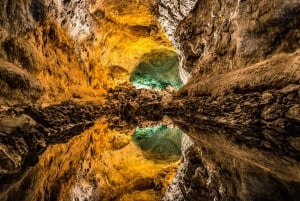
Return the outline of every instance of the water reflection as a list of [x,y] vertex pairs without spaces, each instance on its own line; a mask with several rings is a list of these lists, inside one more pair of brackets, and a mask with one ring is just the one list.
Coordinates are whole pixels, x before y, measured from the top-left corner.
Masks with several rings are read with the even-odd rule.
[[169,128],[166,126],[152,126],[144,128],[137,127],[133,135],[133,139],[140,148],[144,151],[144,155],[148,156],[148,158],[156,160],[160,160],[175,161],[180,159],[181,155],[181,145],[182,133],[180,129],[176,128]]
[[292,146],[287,139],[292,136],[295,143],[299,140],[294,133],[279,133],[278,131],[266,128],[246,127],[241,126],[237,129],[213,122],[206,121],[206,122],[188,119],[176,118],[172,119],[181,129],[185,133],[190,137],[191,142],[187,143],[183,139],[183,157],[181,166],[176,176],[168,190],[165,197],[164,201],[179,200],[243,200],[247,201],[254,200],[292,200],[296,201],[300,199],[300,169],[299,150]]
[[[45,152],[40,156],[39,161],[35,166],[25,170],[20,179],[9,183],[0,194],[0,200],[22,200],[26,201],[43,200],[70,200],[79,201],[110,200],[131,201],[138,200],[149,201],[158,200],[165,195],[165,200],[279,200],[299,200],[300,175],[299,151],[297,146],[292,146],[287,139],[294,136],[265,129],[257,129],[242,127],[238,129],[210,122],[197,121],[196,117],[192,119],[173,118],[173,122],[177,124],[181,130],[157,124],[140,123],[138,127],[127,122],[111,125],[102,119],[98,120],[94,126],[76,137],[71,138],[68,142],[49,146]],[[296,136],[293,141],[297,142]]]
[[[131,200],[156,200],[162,197],[169,184],[174,177],[179,166],[180,152],[180,138],[179,130],[173,133],[173,131],[168,134],[166,126],[164,128],[163,137],[159,137],[157,132],[149,143],[162,139],[163,145],[158,143],[162,149],[168,142],[176,143],[172,150],[166,150],[167,154],[159,155],[158,149],[152,147],[151,157],[144,152],[133,139],[132,135],[136,129],[126,128],[118,129],[110,128],[108,124],[105,120],[98,120],[94,126],[81,134],[71,139],[66,143],[58,144],[49,146],[45,152],[40,156],[39,161],[34,167],[28,169],[20,180],[10,185],[5,192],[0,192],[0,196],[1,200],[64,200],[84,201],[103,200]],[[147,143],[144,140],[142,143],[144,148]],[[168,160],[167,156],[170,156],[171,160]]]

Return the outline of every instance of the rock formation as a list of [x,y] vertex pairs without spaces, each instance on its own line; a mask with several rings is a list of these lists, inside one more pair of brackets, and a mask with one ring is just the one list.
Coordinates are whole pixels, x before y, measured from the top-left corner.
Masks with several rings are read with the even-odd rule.
[[[206,200],[299,200],[300,178],[300,20],[300,2],[296,0],[253,1],[231,0],[220,1],[176,0],[123,1],[111,0],[106,1],[94,0],[73,1],[33,0],[12,1],[2,0],[0,4],[0,187],[0,200],[113,200],[150,200],[157,199],[185,201]],[[162,124],[158,120],[170,125],[176,124],[185,134],[182,141],[182,155],[181,164],[175,176],[178,165],[175,161],[155,163],[132,143],[131,136],[135,127]],[[166,89],[161,91],[154,89],[137,89],[129,82],[141,75],[145,77],[149,76]],[[181,86],[183,82],[183,87],[176,92],[171,86]]]
[[[171,35],[182,58],[182,66],[191,76],[188,82],[179,92],[178,101],[174,100],[169,112],[174,113],[175,120],[192,139],[194,144],[182,152],[186,154],[184,161],[173,183],[167,192],[165,200],[286,200],[298,200],[299,179],[297,179],[299,162],[299,114],[298,110],[300,101],[299,96],[300,65],[299,60],[299,24],[300,4],[296,1],[275,1],[271,3],[266,1],[229,1],[198,1],[190,13],[182,20],[173,24],[177,30]],[[248,147],[247,155],[243,154],[244,146]],[[172,22],[174,14],[165,20]],[[289,171],[282,170],[282,166],[289,169]],[[268,155],[271,160],[265,160]],[[237,119],[234,113],[238,114]]]
[[181,52],[183,67],[186,71],[190,72],[192,77],[189,82],[182,90],[183,93],[216,95],[228,92],[235,88],[257,91],[266,89],[279,88],[283,87],[289,84],[299,84],[299,22],[299,2],[295,1],[275,1],[271,3],[264,1],[233,1],[229,0],[224,2],[216,1],[198,1],[194,9],[177,27],[175,35],[178,48]]
[[107,89],[129,80],[129,73],[140,63],[143,56],[152,52],[169,52],[174,50],[161,28],[155,16],[156,10],[156,1],[130,1],[120,2],[115,0],[105,1],[93,1],[89,0],[79,1],[27,0],[23,1],[5,1],[0,2],[1,13],[0,30],[0,66],[1,104],[10,104],[22,102],[30,103],[34,102],[43,103],[55,103],[66,100],[98,99],[99,95],[103,95]]

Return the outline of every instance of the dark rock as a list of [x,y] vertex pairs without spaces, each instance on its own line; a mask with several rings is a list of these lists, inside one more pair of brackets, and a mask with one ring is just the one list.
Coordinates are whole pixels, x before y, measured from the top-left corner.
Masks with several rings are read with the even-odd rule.
[[43,22],[45,20],[47,12],[47,7],[45,5],[43,0],[32,0],[30,6],[30,11],[34,19],[37,21]]

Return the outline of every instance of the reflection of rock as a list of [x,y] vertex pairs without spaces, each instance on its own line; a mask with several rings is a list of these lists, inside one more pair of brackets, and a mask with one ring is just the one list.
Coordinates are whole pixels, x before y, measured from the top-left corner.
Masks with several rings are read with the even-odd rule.
[[[274,142],[272,138],[267,139],[256,130],[250,130],[245,133],[240,133],[242,130],[222,130],[220,126],[210,125],[206,122],[194,124],[194,122],[187,123],[179,119],[178,124],[191,139],[193,143],[189,147],[183,146],[183,162],[175,178],[166,193],[165,200],[215,200],[253,200],[254,197],[260,200],[297,200],[299,196],[300,176],[300,161],[299,160],[300,152],[293,149],[289,149],[287,154],[282,152],[279,146],[283,146],[287,147],[285,140],[280,140],[276,133],[271,130],[269,132],[265,131],[264,134],[272,135],[281,145],[270,148],[269,145],[273,146]],[[240,137],[245,135],[245,138]]]
[[181,155],[180,146],[181,142],[182,132],[177,128],[169,128],[165,126],[158,126],[160,127],[155,127],[137,128],[133,136],[133,138],[136,143],[145,153],[145,155],[148,155],[150,159],[159,160],[175,161],[179,159]]
[[[83,142],[75,140],[58,150],[52,147],[42,159],[39,166],[28,172],[49,144],[66,142],[94,124],[96,117],[106,114],[111,124],[116,123],[121,128],[128,123],[131,127],[143,120],[160,120],[166,115],[171,116],[194,141],[185,153],[184,163],[170,192],[184,200],[211,199],[271,200],[299,200],[300,107],[299,26],[299,1],[239,1],[235,0],[217,1],[176,0],[146,1],[128,1],[110,0],[104,1],[2,0],[0,4],[0,106],[0,191],[9,191],[9,200],[23,200],[23,193],[30,200],[38,199],[61,200],[68,196],[70,185],[75,179],[80,186],[74,190],[86,194],[90,200],[91,191],[99,190],[98,201],[102,195],[111,199],[123,197],[133,201],[132,194],[125,195],[127,191],[142,197],[137,190],[145,190],[150,197],[159,197],[154,191],[161,193],[168,174],[172,175],[172,167],[159,173],[145,176],[135,175],[143,170],[152,170],[150,166],[144,167],[138,156],[130,163],[124,165],[123,158],[136,151],[126,135],[116,135],[109,137],[109,150],[101,155],[104,162],[92,170],[91,164],[103,149],[103,141],[94,139],[95,135],[90,135]],[[183,68],[192,74],[188,84],[173,97],[168,91],[137,90],[126,84],[109,91],[106,103],[95,103],[77,104],[73,102],[66,102],[44,108],[19,104],[2,111],[2,102],[9,106],[16,102],[33,102],[39,100],[53,102],[69,99],[85,99],[103,94],[103,90],[127,80],[135,66],[140,73],[150,73],[150,84],[154,79],[169,80],[178,84],[178,59],[157,23],[156,15],[178,49],[182,60]],[[127,178],[129,166],[136,168],[131,180]],[[172,140],[164,139],[165,143],[173,153]],[[148,148],[157,152],[161,152],[160,145]],[[157,137],[145,142],[146,145],[161,138]],[[187,75],[179,73],[186,81]],[[15,189],[9,183],[17,184]],[[101,139],[100,130],[96,135]],[[170,51],[174,55],[164,55]],[[160,84],[168,86],[168,81]],[[116,185],[121,181],[122,187]],[[104,173],[99,177],[98,172]],[[151,52],[155,48],[157,52]]]
[[[0,133],[0,179],[1,183],[0,194],[1,200],[10,200],[14,199],[31,201],[33,196],[48,197],[54,200],[65,200],[70,198],[88,198],[92,200],[102,199],[107,200],[121,198],[128,199],[137,194],[149,201],[160,198],[176,172],[177,163],[171,160],[154,162],[143,155],[142,150],[131,141],[132,130],[127,128],[135,125],[129,122],[130,126],[119,124],[115,125],[118,131],[109,129],[107,124],[102,121],[94,123],[98,117],[105,116],[114,119],[111,115],[116,110],[110,105],[101,106],[97,103],[88,102],[80,104],[69,101],[43,108],[36,106],[20,106],[1,108]],[[17,190],[21,184],[22,191]],[[94,125],[93,129],[88,128]],[[81,135],[74,138],[74,135]],[[36,186],[32,190],[31,186]]]
[[5,184],[11,180],[5,180],[6,176],[16,177],[30,166],[36,164],[38,161],[38,157],[46,148],[50,143],[60,143],[65,142],[76,135],[78,135],[84,130],[92,126],[95,120],[101,115],[101,111],[97,105],[82,105],[71,102],[65,102],[58,105],[53,105],[45,108],[28,106],[23,106],[8,108],[0,112],[1,119],[0,122],[0,151],[4,154],[1,154],[0,175],[1,184]]
[[[200,188],[201,190],[201,185],[205,185],[206,181],[204,180],[200,184],[192,181],[198,178],[196,173],[198,169],[204,171],[201,167],[201,158],[198,154],[196,148],[194,148],[194,145],[191,140],[187,135],[183,135],[182,144],[181,151],[182,149],[182,161],[178,171],[174,179],[166,191],[165,196],[163,200],[167,201],[172,200],[181,201],[192,200],[192,198],[196,200],[198,199]],[[189,180],[191,182],[185,182]]]

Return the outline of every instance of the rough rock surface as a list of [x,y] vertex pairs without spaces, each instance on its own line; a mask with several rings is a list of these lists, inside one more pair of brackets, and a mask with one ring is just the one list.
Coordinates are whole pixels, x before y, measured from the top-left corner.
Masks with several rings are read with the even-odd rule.
[[[18,190],[20,196],[28,190],[28,180],[35,180],[37,175],[32,171],[22,184],[18,183],[21,177],[26,176],[27,168],[37,163],[39,155],[51,144],[65,142],[92,126],[98,117],[105,115],[112,125],[133,127],[146,120],[153,121],[162,120],[166,114],[192,139],[191,143],[184,139],[183,160],[180,170],[165,196],[166,200],[299,200],[300,166],[300,54],[299,31],[300,3],[296,0],[275,0],[271,2],[266,0],[186,1],[140,1],[65,1],[37,0],[9,1],[0,1],[0,107],[0,198],[3,191],[8,200],[14,196],[14,190]],[[106,103],[92,102],[79,104],[71,101],[46,107],[12,103],[34,102],[38,100],[53,102],[69,99],[85,99],[89,96],[95,97],[106,89],[128,80],[128,75],[144,56],[155,47],[157,52],[173,51],[155,19],[155,15],[159,15],[159,20],[179,52],[182,59],[182,78],[187,79],[186,71],[191,74],[188,84],[176,94],[172,94],[172,90],[159,92],[154,90],[136,89],[126,84],[107,91]],[[64,193],[59,191],[68,177],[75,180],[66,168],[57,182],[54,169],[52,185],[46,185],[45,192],[38,194],[47,200],[56,199]],[[147,183],[141,178],[128,189],[157,189],[155,182]],[[73,164],[61,157],[57,151],[55,156],[55,169],[63,163],[75,172]],[[79,171],[83,176],[90,164],[88,158]],[[120,142],[112,140],[112,149],[118,149]],[[51,167],[52,160],[44,159],[45,167]],[[92,157],[96,149],[91,147],[87,156]],[[83,188],[75,192],[86,193],[88,189]],[[17,189],[11,189],[11,182],[17,185]],[[87,148],[91,138],[86,138]],[[65,153],[71,154],[67,146]]]
[[[193,140],[195,151],[186,153],[185,160],[174,182],[167,192],[165,200],[173,200],[171,194],[176,195],[176,200],[298,200],[299,178],[299,125],[298,121],[300,100],[299,95],[300,65],[299,60],[299,28],[300,2],[292,0],[288,1],[276,0],[272,2],[266,1],[245,1],[233,0],[217,1],[197,1],[195,6],[184,19],[173,24],[171,37],[180,53],[182,60],[183,67],[191,76],[188,82],[173,99],[170,103],[167,112],[174,120]],[[174,18],[169,15],[160,18],[166,24]],[[175,4],[181,1],[171,1]]]
[[233,93],[220,97],[203,96],[197,97],[192,97],[183,100],[182,97],[174,97],[166,111],[169,116],[173,116],[174,121],[192,140],[194,144],[193,149],[198,150],[188,154],[184,157],[184,161],[174,183],[170,186],[165,199],[172,200],[171,194],[177,195],[176,200],[251,200],[255,199],[260,200],[298,200],[300,196],[298,192],[299,182],[300,143],[299,139],[300,125],[298,119],[300,98],[298,94],[299,85],[290,85],[278,90],[269,90],[261,92]]
[[[184,55],[181,51],[179,44],[178,37],[176,37],[176,31],[180,23],[190,12],[194,7],[197,2],[197,0],[183,0],[185,1],[173,0],[170,1],[166,0],[158,0],[158,18],[161,25],[164,29],[173,44],[179,52],[182,57]],[[183,82],[184,83],[188,82],[189,74],[181,65],[179,69],[181,78]]]
[[[268,90],[261,92],[232,93],[222,97],[203,96],[184,99],[179,96],[172,96],[171,92],[140,89],[135,89],[130,83],[110,90],[105,103],[87,103],[79,104],[72,102],[68,102],[43,108],[31,106],[15,106],[11,108],[3,108],[1,122],[1,149],[2,153],[1,174],[1,182],[5,184],[3,188],[10,185],[7,181],[16,182],[22,176],[28,167],[37,163],[39,155],[46,149],[48,144],[65,142],[85,129],[93,125],[98,117],[106,117],[113,127],[133,128],[144,121],[157,121],[162,120],[166,114],[193,140],[193,145],[184,150],[184,161],[177,176],[166,195],[167,201],[173,193],[177,200],[218,199],[232,200],[230,199],[251,200],[255,197],[262,199],[273,193],[279,201],[286,197],[297,201],[299,184],[300,141],[298,134],[300,130],[299,113],[299,85],[290,85],[284,88],[276,90]],[[261,185],[267,185],[266,191],[262,191]],[[234,174],[234,181],[230,178]]]
[[175,36],[176,31],[179,24],[189,13],[194,7],[197,1],[198,0],[186,0],[182,1],[174,0],[169,1],[165,0],[159,0],[158,3],[159,20],[166,33],[167,33],[169,37],[174,44],[177,42]]
[[[67,200],[71,199],[108,200],[117,199],[134,200],[143,199],[148,201],[162,197],[175,172],[178,165],[176,161],[159,161],[153,162],[156,154],[143,156],[141,149],[131,140],[131,135],[138,121],[123,110],[125,99],[118,103],[112,97],[108,97],[107,103],[93,102],[77,103],[70,101],[42,108],[36,105],[15,105],[11,107],[2,107],[0,114],[0,196],[1,200]],[[145,104],[144,100],[150,99],[149,95],[157,93],[144,91],[138,95],[137,103]],[[108,119],[109,124],[99,121],[99,117]],[[150,113],[150,117],[137,118],[154,120]],[[122,88],[117,88],[115,95]],[[120,157],[113,157],[116,153]],[[131,91],[131,87],[126,89]]]
[[[173,23],[175,33],[171,36],[182,58],[182,67],[192,75],[187,85],[181,91],[193,94],[221,94],[234,87],[238,87],[242,88],[258,86],[271,89],[293,83],[298,83],[299,79],[299,16],[299,2],[293,0],[287,1],[277,0],[273,2],[256,0],[257,1],[249,1],[227,0],[223,2],[217,0],[213,1],[197,1],[195,6],[184,19],[179,22]],[[160,21],[163,25],[173,21],[174,15],[167,15],[164,11]],[[180,1],[172,1],[164,4],[180,5]],[[169,13],[176,12],[178,10],[176,6],[172,6]],[[191,5],[195,1],[189,1]]]
[[[107,89],[129,80],[129,74],[139,63],[144,54],[150,54],[153,49],[157,52],[174,51],[173,47],[163,32],[156,18],[156,1],[136,1],[130,0],[123,2],[115,0],[104,1],[82,0],[69,1],[39,0],[10,1],[6,0],[0,2],[0,87],[0,103],[8,105],[22,102],[31,103],[35,102],[54,103],[67,100],[89,99],[95,99],[104,94]],[[10,76],[3,78],[8,67]],[[26,82],[23,87],[19,86],[21,82]],[[11,78],[16,78],[16,83],[12,82]],[[119,74],[120,69],[125,73]],[[38,89],[36,83],[39,83]]]
[[298,134],[300,130],[299,117],[299,106],[300,100],[299,91],[300,85],[291,84],[283,88],[256,92],[237,89],[233,92],[223,96],[196,96],[184,98],[184,96],[172,96],[166,92],[158,92],[146,90],[135,90],[129,86],[125,86],[110,91],[108,101],[118,103],[118,107],[113,106],[120,117],[113,120],[117,122],[128,121],[134,123],[146,120],[160,120],[165,115],[172,117],[173,121],[189,136],[193,142],[190,146],[183,146],[183,152],[184,156],[182,165],[165,196],[165,200],[243,200],[264,199],[283,200],[287,197],[290,201],[299,199],[299,185],[300,139]]

